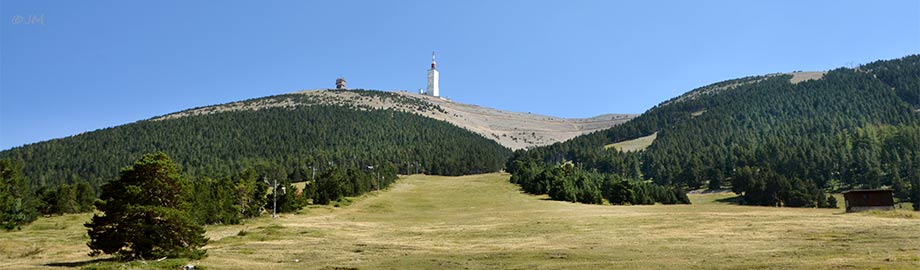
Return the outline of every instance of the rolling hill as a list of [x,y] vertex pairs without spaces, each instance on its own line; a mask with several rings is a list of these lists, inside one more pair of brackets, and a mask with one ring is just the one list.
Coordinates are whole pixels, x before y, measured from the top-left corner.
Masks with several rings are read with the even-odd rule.
[[[711,189],[730,188],[742,195],[739,202],[746,204],[781,206],[821,206],[826,204],[824,193],[856,188],[893,188],[899,199],[920,201],[920,94],[920,56],[914,55],[899,59],[874,62],[854,68],[841,68],[825,72],[802,72],[749,77],[725,81],[698,88],[664,102],[626,123],[609,129],[577,137],[568,141],[515,154],[508,166],[515,180],[525,187],[536,186],[531,192],[549,192],[537,183],[554,181],[539,175],[553,164],[572,162],[578,170],[617,175],[637,180],[652,180],[655,184],[697,188],[707,186]],[[652,142],[642,144],[643,152],[620,152],[613,146],[635,144],[635,139],[646,138],[656,135]],[[602,184],[583,184],[585,190]]]

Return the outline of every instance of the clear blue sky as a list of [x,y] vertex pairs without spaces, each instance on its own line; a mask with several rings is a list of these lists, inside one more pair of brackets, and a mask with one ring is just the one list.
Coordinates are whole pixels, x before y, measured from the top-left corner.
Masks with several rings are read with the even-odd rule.
[[607,113],[640,113],[664,100],[709,83],[745,76],[800,70],[823,70],[920,53],[920,1],[402,1],[60,1],[2,0],[0,50],[0,149],[111,127],[185,109],[307,89],[333,87],[336,76],[346,76],[349,87],[386,90],[403,89],[412,91],[424,87],[431,50],[438,52],[442,94],[456,101],[509,110],[568,117],[585,117]]

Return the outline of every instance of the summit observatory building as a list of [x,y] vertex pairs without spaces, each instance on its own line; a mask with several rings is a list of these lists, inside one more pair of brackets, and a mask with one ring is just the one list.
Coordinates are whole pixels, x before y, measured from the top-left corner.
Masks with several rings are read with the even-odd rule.
[[436,67],[435,54],[436,53],[432,52],[432,60],[430,69],[428,70],[427,81],[427,85],[426,89],[425,94],[432,96],[439,97],[439,73]]

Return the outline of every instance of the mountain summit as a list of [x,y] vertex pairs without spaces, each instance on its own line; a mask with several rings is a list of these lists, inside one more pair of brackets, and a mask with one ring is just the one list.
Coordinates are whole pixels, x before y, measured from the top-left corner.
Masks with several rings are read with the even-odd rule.
[[606,114],[588,118],[564,118],[528,113],[507,111],[457,102],[433,96],[403,92],[380,92],[374,95],[366,95],[365,91],[320,89],[301,91],[284,95],[273,96],[191,109],[153,118],[154,121],[232,111],[251,111],[269,108],[292,108],[304,106],[327,105],[351,107],[366,110],[393,110],[416,114],[450,123],[481,135],[511,149],[520,149],[547,145],[568,140],[576,136],[613,127],[634,118],[634,114]]

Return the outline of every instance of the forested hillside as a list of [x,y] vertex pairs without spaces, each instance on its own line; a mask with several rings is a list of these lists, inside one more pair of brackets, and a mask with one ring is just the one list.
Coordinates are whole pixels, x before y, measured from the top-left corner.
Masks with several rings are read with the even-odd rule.
[[[562,162],[573,162],[576,170],[591,171],[681,188],[730,188],[741,195],[740,204],[780,206],[824,206],[828,204],[825,193],[857,188],[893,188],[900,199],[920,201],[920,70],[920,55],[894,60],[873,62],[854,69],[842,68],[829,71],[821,79],[790,83],[791,75],[780,74],[731,80],[696,89],[652,108],[628,123],[561,143],[526,151],[518,151],[507,166],[524,188],[540,180],[539,173]],[[657,132],[657,139],[644,152],[622,153],[614,149],[605,150],[605,145],[650,135]]]
[[[22,161],[23,178],[33,187],[87,181],[96,187],[117,177],[119,169],[146,153],[161,151],[173,158],[187,174],[193,177],[220,177],[234,175],[256,164],[269,164],[288,174],[298,173],[301,181],[304,174],[312,178],[314,168],[317,176],[330,168],[364,168],[368,166],[393,166],[401,173],[424,173],[442,175],[457,175],[498,171],[510,154],[510,150],[479,135],[446,123],[410,113],[364,107],[330,105],[329,100],[310,100],[311,96],[288,94],[237,102],[244,110],[191,113],[184,117],[163,117],[95,131],[69,137],[32,144],[0,152],[0,157]],[[433,106],[386,92],[357,90],[358,98],[383,97],[393,99],[420,110],[439,110]],[[258,106],[261,104],[292,104],[288,106]],[[207,107],[186,111],[199,112]]]

